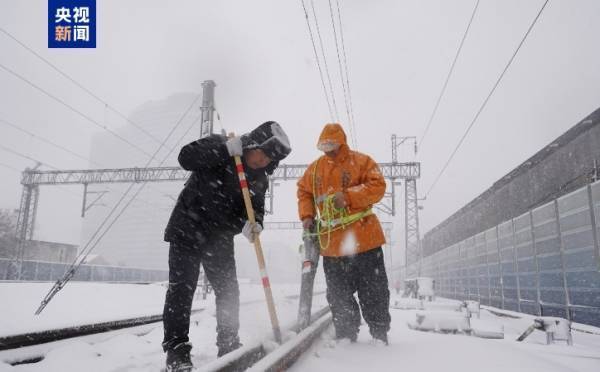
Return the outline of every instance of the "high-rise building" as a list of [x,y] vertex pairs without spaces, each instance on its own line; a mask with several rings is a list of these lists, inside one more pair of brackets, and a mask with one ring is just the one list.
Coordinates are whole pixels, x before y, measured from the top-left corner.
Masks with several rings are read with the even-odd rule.
[[[172,182],[148,183],[111,229],[101,240],[93,252],[100,255],[111,264],[133,267],[159,269],[167,269],[168,244],[163,241],[163,232],[171,211],[182,185],[182,181]],[[131,144],[107,132],[99,133],[93,137],[91,147],[92,168],[111,168],[144,167],[170,132],[193,102],[197,95],[189,93],[179,93],[159,101],[150,101],[135,109],[129,118],[130,123],[107,112],[107,126]],[[97,203],[86,212],[83,224],[81,248],[83,248],[116,203],[131,184],[97,184],[88,186],[88,202],[104,193]],[[177,156],[182,145],[197,139],[200,133],[199,110],[200,101],[198,101],[151,162],[149,166],[177,166]],[[123,206],[143,184],[134,184],[128,195],[121,204]],[[135,127],[142,127],[149,135]],[[117,209],[113,216],[121,212],[121,208]]]

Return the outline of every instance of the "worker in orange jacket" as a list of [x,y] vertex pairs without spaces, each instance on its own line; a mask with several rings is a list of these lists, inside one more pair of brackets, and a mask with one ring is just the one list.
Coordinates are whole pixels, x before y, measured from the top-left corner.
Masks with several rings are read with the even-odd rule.
[[352,343],[356,341],[360,323],[360,310],[353,294],[357,291],[363,316],[376,342],[388,343],[387,334],[390,328],[388,279],[386,275],[382,246],[385,242],[384,234],[378,219],[371,207],[384,197],[386,184],[377,164],[369,156],[349,149],[345,134],[340,124],[326,124],[319,138],[317,148],[325,153],[308,167],[297,185],[299,216],[306,234],[309,230],[318,235],[327,285],[327,299],[331,309],[337,339],[349,338]]

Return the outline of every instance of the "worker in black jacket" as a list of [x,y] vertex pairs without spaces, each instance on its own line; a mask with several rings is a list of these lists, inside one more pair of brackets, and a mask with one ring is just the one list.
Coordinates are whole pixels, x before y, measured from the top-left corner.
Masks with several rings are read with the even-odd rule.
[[[167,291],[163,315],[164,331],[163,349],[167,352],[167,371],[189,371],[192,367],[190,356],[191,345],[188,336],[193,295],[196,288],[201,264],[214,291],[216,299],[217,337],[218,357],[242,346],[238,338],[239,321],[239,293],[233,247],[233,236],[242,232],[251,243],[262,230],[265,194],[268,186],[268,177],[291,150],[287,136],[278,123],[271,121],[262,124],[248,134],[230,138],[220,135],[211,135],[188,144],[181,149],[178,160],[183,168],[192,172],[177,200],[166,229],[164,240],[170,243],[169,258],[169,286]],[[252,225],[248,220],[233,155],[242,157],[257,223]]]

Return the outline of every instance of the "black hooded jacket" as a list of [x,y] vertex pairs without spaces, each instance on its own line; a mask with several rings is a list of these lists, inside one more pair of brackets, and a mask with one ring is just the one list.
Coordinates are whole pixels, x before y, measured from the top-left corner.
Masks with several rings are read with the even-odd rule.
[[[207,237],[217,234],[239,234],[244,226],[247,216],[234,160],[229,154],[225,145],[227,137],[220,135],[214,134],[186,145],[181,149],[178,160],[181,167],[192,172],[179,196],[166,228],[164,241],[190,245],[198,245],[203,243]],[[244,163],[247,181],[257,221],[262,224],[264,212],[264,204],[265,194],[268,187],[268,178],[267,173],[271,173],[278,164],[274,162],[270,164],[268,168],[253,170]],[[248,144],[248,139],[242,138],[244,149]]]

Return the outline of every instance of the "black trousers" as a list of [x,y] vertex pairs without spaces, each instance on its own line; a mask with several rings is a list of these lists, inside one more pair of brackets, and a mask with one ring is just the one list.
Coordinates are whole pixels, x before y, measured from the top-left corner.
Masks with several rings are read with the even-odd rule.
[[332,312],[334,327],[336,331],[336,337],[341,338],[345,337],[352,338],[359,332],[361,314],[353,293],[357,292],[363,317],[368,325],[372,336],[384,334],[388,332],[390,328],[389,297],[388,282],[385,269],[382,249],[380,247],[353,256],[331,257],[323,257],[323,264],[327,286],[327,299]]
[[217,339],[217,347],[225,349],[239,342],[238,334],[239,326],[239,288],[237,280],[232,235],[217,235],[207,239],[204,243],[198,246],[187,246],[171,242],[169,253],[169,285],[166,296],[163,314],[164,334],[163,349],[166,351],[181,343],[189,342],[190,316],[193,298],[197,285],[201,262],[208,280],[214,291],[216,299]]

